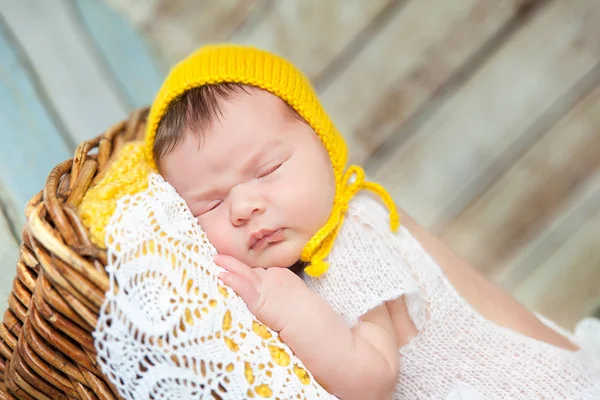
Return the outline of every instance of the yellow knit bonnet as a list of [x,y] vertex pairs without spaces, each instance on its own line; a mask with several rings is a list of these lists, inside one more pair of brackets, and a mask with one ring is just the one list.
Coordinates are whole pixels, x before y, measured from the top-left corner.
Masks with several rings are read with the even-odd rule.
[[271,53],[251,47],[236,45],[213,45],[200,48],[174,67],[160,89],[151,108],[148,118],[144,142],[128,143],[110,166],[102,180],[86,194],[79,210],[83,222],[89,228],[92,239],[97,246],[105,247],[104,229],[115,210],[117,200],[123,196],[137,193],[147,188],[149,174],[158,171],[152,154],[158,126],[170,103],[190,89],[207,84],[230,83],[240,83],[264,89],[279,97],[287,103],[309,124],[325,146],[333,166],[336,183],[336,194],[331,214],[328,221],[304,247],[300,259],[308,263],[305,271],[308,275],[317,277],[325,273],[329,265],[324,261],[331,249],[342,223],[350,200],[361,189],[371,190],[380,196],[390,211],[390,226],[394,232],[399,224],[399,218],[394,204],[388,193],[380,185],[365,181],[364,172],[359,166],[351,166],[345,171],[347,156],[347,148],[344,140],[323,109],[313,88],[305,76],[288,61]]

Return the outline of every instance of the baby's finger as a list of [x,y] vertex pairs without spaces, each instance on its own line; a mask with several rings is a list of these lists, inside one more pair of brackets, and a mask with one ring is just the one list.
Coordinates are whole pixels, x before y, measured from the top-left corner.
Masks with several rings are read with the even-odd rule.
[[259,299],[260,295],[256,286],[250,284],[242,277],[238,275],[232,273],[226,272],[221,272],[218,277],[221,281],[235,291],[242,299],[246,304],[251,311],[253,310]]
[[225,255],[216,254],[213,259],[216,265],[226,270],[230,273],[242,277],[248,284],[248,282],[254,285],[258,285],[260,282],[260,278],[254,272],[251,267],[248,266],[235,258]]

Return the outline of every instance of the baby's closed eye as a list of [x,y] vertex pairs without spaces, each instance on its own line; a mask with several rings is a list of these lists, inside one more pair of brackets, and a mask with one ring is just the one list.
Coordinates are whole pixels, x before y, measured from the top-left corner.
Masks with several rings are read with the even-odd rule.
[[205,203],[192,212],[192,213],[195,219],[196,218],[214,210],[218,207],[223,203],[223,200],[219,199],[220,200],[213,200]]
[[221,200],[214,200],[216,201],[211,201],[205,208],[205,212],[208,212],[213,210],[223,203],[223,201]]
[[261,169],[257,175],[257,178],[260,179],[268,176],[280,168],[283,164],[284,163],[276,163],[276,164],[268,166],[268,167]]

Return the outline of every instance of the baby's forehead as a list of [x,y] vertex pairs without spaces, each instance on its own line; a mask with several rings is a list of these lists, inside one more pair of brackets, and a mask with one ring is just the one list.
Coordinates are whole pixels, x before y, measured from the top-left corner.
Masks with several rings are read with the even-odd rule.
[[282,113],[288,116],[303,122],[306,122],[294,108],[291,104],[278,95],[265,89],[249,85],[242,85],[243,90],[236,93],[229,98],[225,97],[226,98],[215,99],[219,108],[221,108],[224,102],[228,101],[247,102],[254,102],[258,97],[263,98],[268,97],[271,101],[266,104],[274,113]]
[[[212,88],[213,91],[197,91],[186,98],[187,102],[185,109],[181,111],[187,114],[178,143],[174,147],[186,147],[175,152],[175,157],[179,157],[183,153],[195,153],[200,156],[212,159],[215,155],[219,158],[225,157],[222,161],[234,161],[244,149],[244,145],[254,148],[255,142],[271,142],[275,139],[283,144],[294,142],[291,137],[281,133],[291,128],[280,124],[302,124],[306,131],[315,134],[313,130],[294,108],[278,96],[265,90],[244,85],[245,86],[225,87],[224,91],[219,92],[219,88]],[[211,104],[214,108],[207,110],[204,105]],[[240,134],[240,131],[249,131],[249,135]],[[192,104],[196,101],[206,104]],[[241,145],[242,149],[237,149]]]
[[204,106],[190,105],[188,109],[190,113],[186,119],[186,127],[201,134],[209,130],[221,121],[222,118],[237,118],[236,114],[231,112],[228,103],[232,103],[241,107],[253,104],[268,97],[269,101],[261,101],[262,106],[267,109],[270,117],[279,116],[285,116],[287,120],[308,124],[293,107],[282,98],[264,89],[259,88],[247,85],[242,85],[240,90],[223,95],[217,96],[210,100],[212,104],[208,104],[212,110],[208,116]]

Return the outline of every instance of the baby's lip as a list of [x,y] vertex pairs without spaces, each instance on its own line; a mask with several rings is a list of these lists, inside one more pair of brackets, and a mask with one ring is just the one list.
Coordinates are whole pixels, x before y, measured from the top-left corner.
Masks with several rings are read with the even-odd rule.
[[259,247],[261,248],[265,246],[270,243],[280,242],[284,238],[282,237],[283,229],[281,228],[279,229],[261,229],[252,233],[249,238],[248,245],[249,249],[252,250]]

